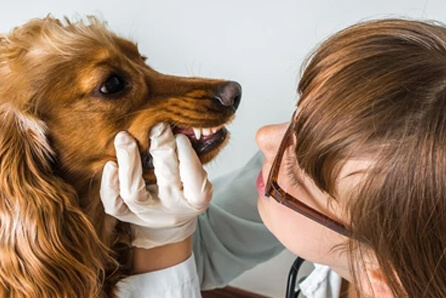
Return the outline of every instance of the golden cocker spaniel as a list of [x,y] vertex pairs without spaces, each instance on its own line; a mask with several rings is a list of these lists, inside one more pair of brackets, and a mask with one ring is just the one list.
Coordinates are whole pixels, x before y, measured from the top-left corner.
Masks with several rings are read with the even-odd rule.
[[132,272],[128,267],[129,253],[129,227],[105,214],[98,193],[104,164],[115,157],[113,139],[119,131],[126,130],[137,139],[144,168],[144,176],[148,183],[154,181],[148,134],[151,127],[157,122],[169,122],[175,133],[182,133],[188,136],[203,163],[212,159],[227,141],[228,135],[224,125],[231,121],[240,102],[241,88],[237,82],[169,76],[157,72],[145,63],[146,58],[139,53],[135,44],[108,31],[103,23],[92,17],[82,21],[73,22],[46,17],[32,20],[0,38],[0,297],[107,297],[112,294],[114,285],[122,276]]

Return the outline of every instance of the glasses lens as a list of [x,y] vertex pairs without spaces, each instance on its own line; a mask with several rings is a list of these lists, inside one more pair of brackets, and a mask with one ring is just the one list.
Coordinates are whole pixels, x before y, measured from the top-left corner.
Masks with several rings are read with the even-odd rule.
[[[310,189],[312,189],[312,182],[304,174],[298,165],[296,156],[294,152],[295,148],[295,143],[292,131],[292,126],[290,126],[287,131],[280,145],[273,165],[271,169],[268,185],[273,186],[267,190],[276,200],[303,215],[345,236],[349,236],[349,233],[343,224],[329,217],[322,211],[328,206],[323,207],[323,203],[314,201]],[[304,200],[298,199],[303,198]]]
[[[327,211],[327,206],[324,206],[324,203],[315,201],[312,194],[309,189],[312,188],[311,181],[303,172],[299,167],[295,153],[294,154],[295,147],[292,135],[288,135],[287,140],[283,139],[282,148],[283,152],[278,152],[282,154],[282,159],[279,166],[278,176],[276,180],[282,195],[275,199],[286,201],[286,205],[295,209],[307,209],[307,206],[320,212],[322,210]],[[285,195],[286,192],[289,196]]]
[[300,183],[297,176],[298,172],[297,161],[293,152],[295,147],[291,145],[293,144],[288,144],[285,148],[284,153],[283,151],[282,159],[279,166],[279,170],[277,179],[277,183],[282,190],[290,194],[296,193],[294,190],[300,186]]

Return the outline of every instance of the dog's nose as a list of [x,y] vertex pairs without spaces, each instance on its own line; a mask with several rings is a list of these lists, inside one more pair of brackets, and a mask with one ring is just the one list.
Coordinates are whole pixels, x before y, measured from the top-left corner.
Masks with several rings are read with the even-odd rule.
[[220,104],[226,107],[232,107],[233,110],[236,111],[240,103],[242,90],[241,85],[238,83],[233,81],[229,81],[224,84],[219,90],[216,95],[215,98],[218,102]]

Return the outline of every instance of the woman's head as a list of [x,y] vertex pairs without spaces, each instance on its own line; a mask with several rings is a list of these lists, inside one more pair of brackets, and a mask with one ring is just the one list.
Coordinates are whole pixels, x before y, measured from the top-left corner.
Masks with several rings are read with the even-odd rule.
[[[294,155],[306,181],[293,191],[304,200],[321,200],[318,210],[342,221],[349,227],[354,238],[366,240],[367,245],[359,245],[353,240],[348,241],[353,277],[356,281],[363,279],[363,267],[369,269],[368,277],[374,287],[375,279],[386,283],[395,296],[408,295],[412,297],[446,297],[446,261],[443,257],[446,249],[446,186],[444,179],[446,172],[446,29],[439,25],[403,20],[383,20],[359,24],[341,31],[322,44],[310,58],[299,85],[300,102],[295,122]],[[260,199],[259,209],[266,222],[276,235],[273,211],[274,202],[265,203]],[[288,247],[305,257],[306,254],[333,267],[341,265],[320,256],[311,256],[299,243]],[[266,154],[266,167],[274,150],[265,150],[265,140],[269,140],[264,130],[259,132],[259,142]],[[346,239],[327,231],[331,245],[343,244]],[[337,261],[346,264],[343,253]],[[300,233],[299,227],[294,227],[295,234]],[[314,190],[304,192],[306,187]]]

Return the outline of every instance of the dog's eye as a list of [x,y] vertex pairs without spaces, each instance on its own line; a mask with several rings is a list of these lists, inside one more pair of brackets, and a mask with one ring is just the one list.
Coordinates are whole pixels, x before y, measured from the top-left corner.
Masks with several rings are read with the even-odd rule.
[[108,95],[117,93],[121,91],[125,88],[125,84],[124,80],[120,77],[116,75],[111,75],[107,80],[100,88],[100,92],[105,95]]

